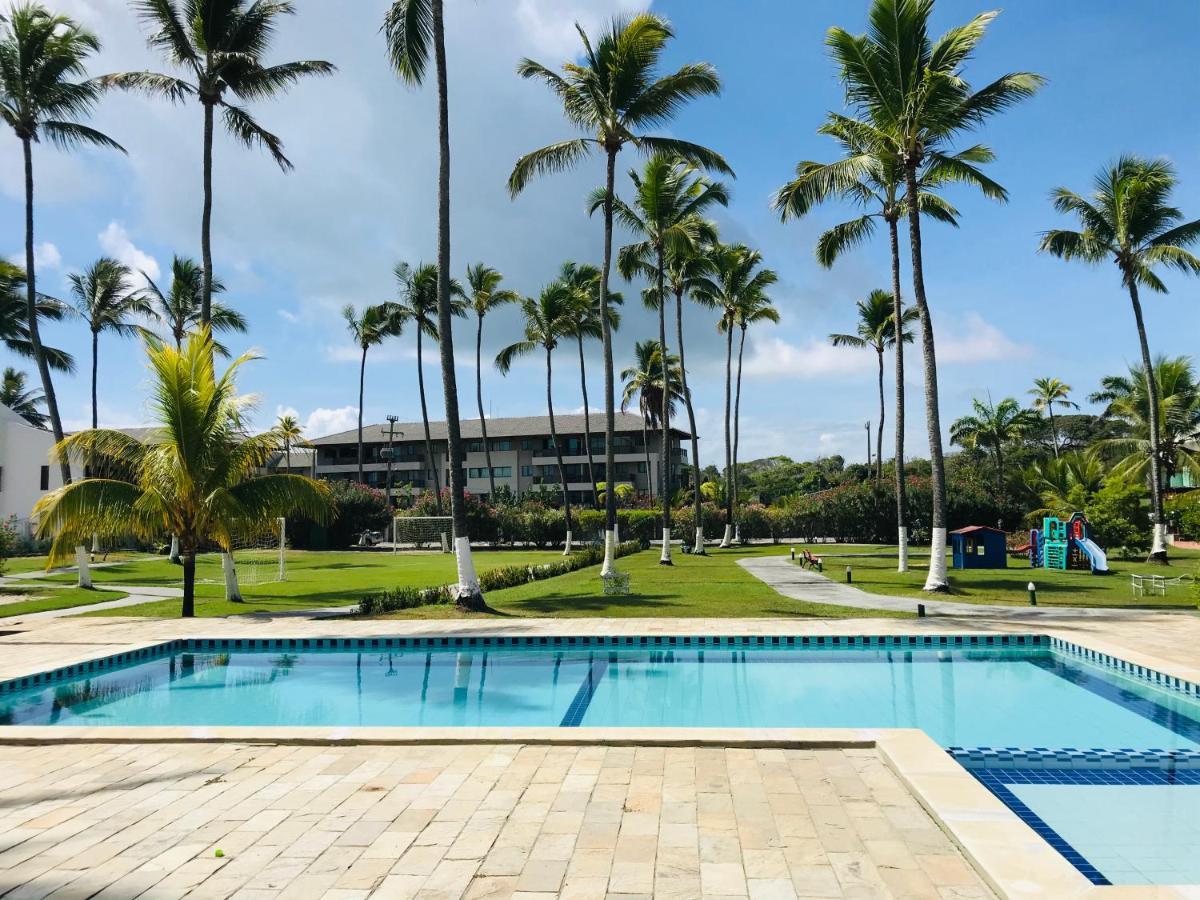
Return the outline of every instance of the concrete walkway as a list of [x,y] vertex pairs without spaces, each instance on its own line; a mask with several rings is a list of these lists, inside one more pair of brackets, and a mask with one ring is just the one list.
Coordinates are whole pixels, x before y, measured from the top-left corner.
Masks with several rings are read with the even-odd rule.
[[175,599],[182,598],[182,588],[159,586],[155,587],[109,584],[98,586],[99,591],[128,594],[127,596],[116,599],[89,604],[16,615],[0,618],[0,627],[14,625],[33,620],[56,619],[93,611],[122,608],[165,599]]
[[783,556],[773,557],[749,557],[738,560],[738,565],[785,596],[798,600],[866,610],[883,610],[916,613],[918,603],[923,604],[927,615],[1004,617],[1017,620],[1030,619],[1144,616],[1147,611],[1136,609],[1052,606],[1040,607],[1025,607],[1009,605],[968,603],[943,600],[882,595],[866,592],[852,586],[833,581],[824,575],[801,567]]

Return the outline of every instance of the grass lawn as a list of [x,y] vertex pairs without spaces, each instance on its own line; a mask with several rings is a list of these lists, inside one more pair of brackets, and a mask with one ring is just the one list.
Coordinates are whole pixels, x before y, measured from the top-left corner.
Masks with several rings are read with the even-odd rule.
[[[673,567],[660,566],[658,549],[643,552],[618,560],[618,569],[631,575],[631,594],[622,597],[603,596],[597,566],[543,581],[489,593],[486,599],[498,615],[513,617],[836,617],[912,617],[910,613],[872,612],[798,601],[782,596],[737,565],[735,560],[746,555],[782,555],[787,548],[777,546],[727,550],[711,550],[703,557],[675,553]],[[494,618],[491,614],[462,614],[447,606],[438,605],[397,612],[387,618]]]
[[[197,583],[196,616],[220,616],[346,605],[356,602],[361,595],[387,587],[406,585],[425,587],[451,582],[456,578],[453,554],[407,552],[403,553],[341,551],[328,552],[288,551],[288,580],[263,584],[242,584],[243,602],[226,602],[218,555],[204,555],[197,562],[197,578],[209,583]],[[142,559],[93,571],[93,582],[99,587],[110,584],[181,586],[181,569],[164,558]],[[480,551],[474,554],[476,568],[480,571],[499,566],[545,562],[562,557],[559,551],[521,551]],[[180,600],[171,599],[117,609],[95,611],[87,615],[155,616],[176,617],[180,614]],[[55,581],[73,581],[74,575],[50,576]]]
[[[47,558],[44,554],[37,556],[30,556],[12,557],[5,561],[2,574],[7,576],[30,573],[42,572],[46,569]],[[136,558],[146,555],[130,551],[114,551],[106,555],[101,554],[96,557],[96,562],[114,562]],[[73,559],[67,563],[73,565]]]
[[11,594],[19,593],[25,596],[24,600],[0,604],[0,618],[23,615],[50,610],[63,609],[120,599],[127,595],[123,592],[73,587],[49,589],[31,586],[5,588],[3,592]]
[[[949,599],[967,602],[1028,605],[1027,585],[1031,580],[1037,585],[1038,605],[1162,608],[1196,608],[1200,595],[1193,584],[1168,585],[1166,597],[1134,597],[1130,585],[1130,573],[1163,575],[1169,579],[1188,574],[1200,577],[1200,551],[1171,548],[1172,564],[1168,567],[1132,560],[1108,558],[1110,573],[1106,576],[1092,575],[1085,570],[1032,569],[1025,558],[1008,558],[1008,569],[960,570],[949,568],[951,588]],[[823,558],[825,573],[830,579],[843,580],[846,565],[853,567],[853,585],[867,592],[910,597],[930,597],[922,591],[929,557],[927,549],[918,548],[910,552],[910,572],[902,574],[896,572],[896,547],[873,545],[809,545],[806,549]],[[796,544],[798,553],[806,545]]]

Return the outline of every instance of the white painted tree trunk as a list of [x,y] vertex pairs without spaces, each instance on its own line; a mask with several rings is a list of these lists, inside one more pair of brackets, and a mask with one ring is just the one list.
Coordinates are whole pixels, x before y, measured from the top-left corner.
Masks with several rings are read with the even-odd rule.
[[671,529],[667,528],[662,528],[662,547],[660,557],[660,564],[672,564],[671,553]]
[[1166,523],[1156,523],[1153,527],[1153,532],[1151,556],[1163,554],[1167,553],[1167,542],[1166,538],[1167,532],[1167,527]]
[[719,546],[722,548],[728,548],[732,545],[733,535],[733,526],[730,524],[726,524],[724,530],[722,540]]
[[620,543],[619,528],[619,520],[614,522],[613,535],[613,541],[615,545]]
[[734,536],[733,540],[735,544],[741,544],[740,523],[734,525]]
[[90,572],[88,549],[82,544],[76,547],[75,554],[75,558],[77,569],[77,586],[81,588],[90,588],[93,586]]
[[905,526],[898,527],[898,567],[897,571],[903,573],[908,571],[908,530]]
[[177,535],[172,535],[168,559],[170,563],[179,564],[182,562],[180,555],[179,540]]
[[572,542],[573,538],[572,531],[568,530],[565,537],[563,556],[567,556],[570,555],[572,551]]
[[924,590],[929,591],[943,591],[948,588],[946,552],[947,540],[947,530],[943,528],[933,528],[932,537],[929,568]]
[[695,531],[693,554],[704,555],[705,553],[705,538],[703,526],[696,526]]
[[454,538],[454,548],[456,559],[457,582],[460,593],[464,596],[473,595],[480,592],[480,585],[473,562],[472,553],[469,537],[465,536]]
[[230,601],[239,601],[243,600],[240,590],[234,560],[231,553],[222,552],[221,557],[225,588],[225,600]]
[[601,576],[606,577],[616,574],[615,565],[615,553],[617,532],[615,528],[612,530],[605,530],[605,536],[604,540],[605,546],[604,560],[602,565]]

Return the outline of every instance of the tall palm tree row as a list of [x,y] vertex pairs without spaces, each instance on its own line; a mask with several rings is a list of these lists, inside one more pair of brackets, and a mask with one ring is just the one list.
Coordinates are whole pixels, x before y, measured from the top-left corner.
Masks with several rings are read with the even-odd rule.
[[[141,273],[147,284],[143,294],[150,307],[149,315],[169,333],[177,349],[181,348],[186,335],[202,323],[203,315],[204,274],[202,266],[190,259],[176,255],[172,262],[170,284],[165,294],[146,272]],[[209,308],[209,324],[214,335],[219,332],[245,333],[249,324],[243,314],[218,300],[211,300]],[[222,293],[226,290],[223,282],[213,276],[209,286],[211,295]],[[213,347],[219,355],[229,357],[229,349],[214,338]]]
[[367,355],[370,348],[382,344],[386,339],[401,335],[405,319],[404,310],[399,304],[387,302],[368,306],[360,312],[348,304],[341,311],[351,337],[361,350],[359,379],[357,425],[357,480],[361,485],[364,481],[363,412]]
[[[0,23],[0,116],[22,144],[25,197],[25,281],[26,307],[24,326],[42,385],[52,432],[57,443],[63,441],[64,433],[47,355],[42,345],[39,328],[40,296],[37,292],[34,245],[34,182],[33,145],[45,138],[64,151],[92,145],[125,151],[111,138],[79,120],[88,118],[109,83],[103,78],[86,78],[87,59],[100,51],[101,44],[96,35],[68,17],[52,14],[38,2],[24,2],[14,5]],[[63,455],[59,462],[64,485],[71,482],[70,459]]]
[[[951,140],[963,132],[980,126],[991,116],[1036,93],[1044,79],[1030,72],[1007,73],[976,91],[964,77],[962,68],[978,47],[996,13],[984,13],[934,39],[928,31],[934,0],[871,0],[868,33],[857,36],[839,27],[829,29],[826,42],[837,65],[847,101],[855,116],[843,124],[857,135],[862,146],[888,148],[889,156],[901,165],[906,198],[919,197],[921,172],[932,164],[979,188],[986,196],[1003,201],[1007,193],[976,166],[992,159],[993,153],[979,144],[956,154],[950,151]],[[946,568],[947,502],[933,326],[925,287],[921,230],[921,203],[909,201],[903,205],[908,222],[914,298],[919,313],[925,381],[926,420],[931,462],[932,504],[930,566],[924,590],[942,592],[949,590]]]
[[[754,293],[743,297],[738,304],[732,323],[739,329],[739,337],[733,411],[732,482],[732,494],[736,503],[739,493],[738,455],[740,431],[740,404],[744,350],[747,331],[751,324],[767,321],[774,323],[779,323],[779,313],[768,298],[761,294]],[[735,520],[735,539],[741,541],[737,523]]]
[[204,325],[210,322],[214,278],[211,242],[213,199],[213,149],[216,113],[221,113],[226,131],[243,145],[264,147],[284,172],[294,167],[283,151],[282,139],[263,128],[243,105],[229,101],[230,93],[242,103],[274,97],[305,77],[331,75],[336,67],[324,60],[304,60],[269,65],[263,60],[281,17],[296,12],[291,0],[225,0],[219,3],[199,3],[188,0],[133,0],[131,4],[149,30],[148,44],[184,73],[183,77],[144,71],[105,76],[104,83],[142,91],[178,103],[198,100],[203,110],[201,251],[203,270],[200,319]]
[[1054,455],[1056,459],[1060,457],[1060,447],[1057,427],[1054,412],[1056,406],[1065,409],[1078,408],[1078,404],[1070,400],[1071,386],[1054,377],[1039,377],[1034,380],[1034,387],[1027,392],[1033,397],[1032,408],[1039,412],[1045,412],[1048,418]]
[[1172,165],[1164,160],[1149,160],[1125,155],[1097,174],[1090,199],[1060,186],[1051,195],[1056,211],[1077,217],[1081,230],[1050,230],[1041,235],[1040,250],[1067,260],[1077,259],[1092,264],[1114,261],[1132,305],[1148,401],[1149,476],[1153,517],[1153,538],[1149,560],[1167,563],[1166,524],[1160,451],[1161,428],[1158,390],[1142,310],[1139,287],[1166,294],[1167,287],[1154,270],[1171,267],[1185,274],[1200,275],[1200,259],[1188,249],[1200,242],[1200,220],[1184,221],[1183,213],[1169,202],[1177,181]]
[[489,482],[489,497],[494,498],[496,489],[491,457],[491,449],[488,438],[482,388],[482,342],[484,317],[493,310],[505,304],[519,302],[520,298],[517,292],[500,288],[503,277],[500,272],[480,262],[468,267],[466,281],[467,299],[476,316],[476,343],[475,347],[476,377],[476,399]]
[[[624,413],[636,399],[643,424],[643,439],[648,490],[653,496],[655,468],[652,463],[649,436],[650,430],[659,427],[663,408],[672,414],[679,399],[683,396],[681,374],[678,357],[666,355],[666,370],[664,378],[664,356],[660,346],[655,340],[637,341],[634,348],[635,363],[619,373],[623,384],[621,409]],[[608,484],[615,484],[615,480],[610,478]]]
[[[511,195],[517,196],[535,175],[567,170],[598,149],[605,157],[604,203],[604,244],[599,293],[605,396],[605,469],[607,482],[613,483],[615,410],[612,340],[608,316],[616,163],[620,151],[629,143],[645,154],[664,150],[703,168],[733,174],[720,154],[690,141],[646,134],[643,129],[667,123],[684,104],[693,98],[720,93],[720,81],[712,66],[702,63],[687,64],[670,74],[658,77],[657,71],[664,49],[674,34],[665,20],[647,12],[627,18],[615,18],[594,42],[577,23],[584,62],[563,64],[561,74],[528,58],[518,64],[518,74],[544,82],[561,101],[566,119],[584,135],[543,147],[518,159],[508,181]],[[601,576],[615,574],[616,491],[605,491],[605,555]]]
[[570,285],[558,280],[544,288],[537,298],[525,298],[521,303],[521,310],[524,320],[524,339],[504,348],[496,357],[496,367],[506,375],[517,357],[541,350],[545,352],[546,398],[551,438],[555,452],[563,506],[566,531],[564,555],[571,554],[573,536],[569,484],[563,460],[562,445],[558,438],[553,403],[552,358],[560,340],[571,335],[574,320],[576,296]]
[[[659,347],[669,354],[666,331],[666,260],[668,248],[675,252],[695,251],[702,240],[715,237],[702,215],[711,206],[728,204],[728,194],[723,184],[715,184],[695,175],[695,167],[668,153],[660,152],[650,157],[641,173],[631,169],[629,176],[633,186],[633,198],[631,204],[615,196],[612,205],[617,221],[642,240],[621,248],[618,257],[618,270],[627,281],[638,275],[647,276],[651,286],[644,295],[650,306],[657,310]],[[669,397],[664,391],[663,408],[659,413],[660,437],[660,487],[662,518],[662,546],[659,564],[672,565],[670,546],[672,526],[671,517],[672,493],[671,476],[672,460]],[[592,210],[603,207],[606,194],[593,195]]]
[[[870,348],[876,352],[878,367],[879,418],[876,453],[876,482],[882,484],[883,462],[883,434],[886,417],[886,407],[884,383],[884,357],[887,349],[894,348],[897,353],[901,352],[898,345],[894,297],[885,290],[877,289],[872,291],[867,298],[857,302],[858,321],[855,333],[835,333],[828,336],[832,345],[859,348]],[[902,343],[912,343],[913,337],[907,326],[917,319],[916,308],[909,307],[901,312]]]

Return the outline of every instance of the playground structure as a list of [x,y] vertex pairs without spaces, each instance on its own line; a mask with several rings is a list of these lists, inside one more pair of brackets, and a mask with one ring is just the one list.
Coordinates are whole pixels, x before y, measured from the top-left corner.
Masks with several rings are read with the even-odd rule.
[[1031,530],[1028,552],[1031,566],[1035,568],[1078,569],[1089,569],[1092,574],[1109,574],[1106,552],[1098,546],[1092,538],[1089,524],[1083,513],[1075,511],[1067,521],[1053,516],[1043,518],[1043,528]]

